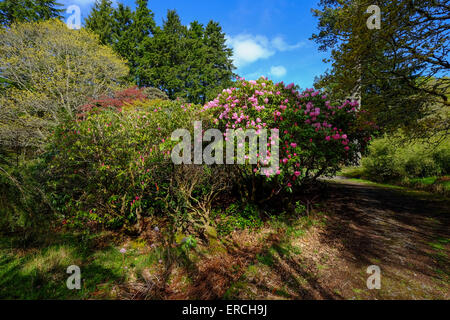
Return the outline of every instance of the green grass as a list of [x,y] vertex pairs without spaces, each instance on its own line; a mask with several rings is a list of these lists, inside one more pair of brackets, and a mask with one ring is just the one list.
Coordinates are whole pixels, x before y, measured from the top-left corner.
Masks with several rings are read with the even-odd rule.
[[406,195],[425,199],[440,200],[447,200],[450,195],[450,181],[436,177],[414,178],[404,178],[401,180],[384,183],[376,182],[365,178],[363,169],[360,167],[348,167],[343,169],[336,175],[348,178],[344,181],[340,181],[335,179],[333,181],[337,183],[345,183],[345,181],[377,187],[392,189]]
[[346,167],[337,173],[337,176],[342,176],[348,178],[348,181],[359,182],[376,186],[384,187],[401,189],[401,187],[441,194],[445,196],[450,194],[450,180],[440,178],[435,176],[431,177],[414,178],[404,177],[404,178],[384,183],[376,182],[369,180],[367,176],[364,171],[364,167]]
[[412,183],[420,183],[426,185],[430,185],[435,183],[437,179],[436,177],[428,177],[424,178],[412,178],[408,180]]
[[334,183],[340,183],[344,184],[347,182],[353,182],[358,184],[371,186],[380,188],[389,189],[402,195],[416,198],[417,199],[435,201],[448,201],[449,199],[446,193],[445,195],[422,190],[413,189],[406,187],[396,185],[380,183],[362,179],[350,178],[352,179],[347,179],[343,181],[341,180],[330,180]]
[[446,252],[446,244],[447,246],[450,242],[450,239],[446,238],[440,238],[438,239],[437,239],[433,242],[428,242],[428,245],[434,250],[436,254],[439,258],[443,258],[445,260],[448,258]]
[[364,169],[361,167],[346,167],[337,172],[336,175],[351,178],[361,178],[364,174]]
[[381,183],[368,180],[359,178],[350,178],[346,180],[349,181],[364,184],[379,187],[392,189],[403,190],[407,188],[400,186],[392,184],[386,183]]
[[[54,243],[49,245],[44,243],[31,246],[24,250],[15,239],[3,238],[0,242],[0,299],[85,299],[93,297],[100,298],[113,298],[111,289],[116,284],[123,282],[131,275],[140,273],[144,268],[156,263],[158,258],[155,253],[141,254],[138,249],[130,248],[123,257],[118,248],[111,242],[99,249],[91,245],[96,241],[85,242],[74,236],[63,235],[57,239],[53,239]],[[81,290],[69,290],[66,285],[66,280],[70,275],[66,273],[67,267],[74,264],[81,268]]]
[[423,178],[412,178],[404,179],[403,184],[414,187],[419,188],[434,186],[436,188],[441,188],[443,192],[450,192],[450,180],[440,180],[439,177],[427,177]]
[[273,253],[274,255],[274,251],[271,247],[266,253],[262,254],[257,254],[256,258],[258,262],[262,264],[270,267],[273,266],[274,262],[274,260]]
[[241,290],[245,290],[247,288],[247,284],[245,282],[239,281],[234,283],[228,288],[223,297],[223,299],[228,300],[236,299],[236,298]]

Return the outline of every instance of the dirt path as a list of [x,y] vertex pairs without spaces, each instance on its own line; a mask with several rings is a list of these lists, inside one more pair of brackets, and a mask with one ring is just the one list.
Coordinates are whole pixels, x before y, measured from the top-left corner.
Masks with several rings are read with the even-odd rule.
[[[450,243],[450,206],[447,200],[425,200],[390,189],[369,186],[342,180],[337,183],[330,183],[330,195],[327,201],[327,224],[310,234],[312,239],[305,238],[301,241],[308,243],[307,247],[318,246],[321,250],[329,251],[333,262],[329,264],[329,272],[322,274],[323,278],[336,279],[330,282],[329,290],[344,298],[429,299],[437,298],[449,299],[449,283],[450,267],[449,263]],[[381,267],[381,290],[368,290],[366,284],[366,268],[372,264]]]
[[[230,297],[245,299],[437,299],[450,299],[450,266],[449,262],[450,246],[450,208],[448,200],[425,200],[393,190],[354,183],[347,181],[337,181],[329,184],[325,213],[304,236],[290,238],[290,242],[294,252],[286,253],[285,249],[279,250],[280,244],[272,243],[271,263],[259,263],[235,284],[234,292]],[[367,285],[367,267],[375,265],[381,269],[381,290],[368,290]]]

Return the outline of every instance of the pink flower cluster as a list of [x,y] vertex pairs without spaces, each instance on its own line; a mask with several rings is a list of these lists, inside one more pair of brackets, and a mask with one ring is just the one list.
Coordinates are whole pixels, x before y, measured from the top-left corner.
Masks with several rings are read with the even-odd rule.
[[[265,78],[248,81],[240,78],[236,81],[236,86],[225,90],[214,99],[204,106],[204,111],[211,111],[213,116],[213,123],[224,129],[235,129],[239,128],[246,129],[253,128],[258,130],[265,128],[269,129],[276,128],[280,130],[281,147],[280,164],[284,170],[276,170],[277,174],[289,175],[292,181],[302,177],[307,170],[308,161],[304,160],[305,150],[321,148],[331,148],[336,151],[338,158],[340,150],[349,152],[351,143],[348,134],[341,129],[333,125],[336,115],[345,112],[349,114],[350,119],[355,119],[359,103],[355,101],[345,101],[342,105],[334,106],[327,99],[327,95],[321,95],[319,90],[308,89],[300,93],[295,88],[293,83],[286,85],[282,82],[274,84]],[[259,168],[254,168],[253,172],[258,173]]]

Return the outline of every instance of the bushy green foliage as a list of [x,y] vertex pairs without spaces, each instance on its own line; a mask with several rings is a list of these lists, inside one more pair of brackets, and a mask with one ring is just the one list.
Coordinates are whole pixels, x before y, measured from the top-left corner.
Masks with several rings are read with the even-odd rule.
[[441,172],[441,173],[446,175],[450,174],[450,142],[447,140],[448,141],[441,146],[434,152],[432,154],[433,159],[436,165],[440,168]]
[[45,164],[48,181],[48,191],[52,196],[54,207],[67,222],[76,226],[102,225],[110,227],[119,227],[123,225],[137,223],[141,227],[143,216],[163,212],[167,204],[166,197],[169,190],[174,169],[170,156],[172,142],[168,139],[173,130],[185,127],[185,123],[190,123],[198,108],[194,106],[186,108],[178,102],[167,101],[157,106],[149,107],[145,101],[139,101],[132,109],[120,112],[113,110],[93,111],[83,120],[72,121],[60,126],[55,130],[45,156]]
[[403,143],[404,137],[384,137],[374,140],[369,149],[369,153],[362,161],[364,175],[372,180],[382,182],[390,181],[402,178],[415,178],[446,175],[449,174],[450,152],[450,144],[447,142],[443,143],[436,147],[425,142],[418,142],[406,144]]
[[0,232],[12,232],[21,233],[23,240],[47,229],[52,220],[53,216],[49,209],[50,207],[42,187],[40,173],[41,169],[35,160],[34,161],[21,162],[17,165],[8,164],[6,165],[2,163],[0,167]]
[[379,181],[384,181],[391,178],[397,178],[399,174],[398,170],[396,170],[397,166],[394,162],[394,155],[396,148],[390,143],[385,140],[374,140],[369,148],[369,156],[363,159],[362,163],[368,175],[375,178]]
[[170,100],[165,92],[153,87],[146,87],[142,89],[142,90],[147,97],[147,99],[152,100],[158,99],[161,100]]
[[75,118],[78,106],[87,102],[91,98],[109,94],[120,88],[126,83],[123,78],[129,73],[124,61],[118,58],[110,48],[99,45],[97,36],[85,30],[71,30],[61,21],[54,19],[46,21],[40,21],[57,15],[58,11],[50,8],[54,6],[54,1],[19,1],[15,6],[8,0],[6,11],[2,1],[0,11],[6,13],[7,24],[14,20],[13,24],[0,29],[0,62],[1,66],[0,103],[0,190],[0,231],[21,231],[26,237],[35,231],[46,230],[52,216],[43,187],[40,172],[48,168],[42,168],[36,158],[43,148],[49,133],[53,127],[64,122],[68,118]]

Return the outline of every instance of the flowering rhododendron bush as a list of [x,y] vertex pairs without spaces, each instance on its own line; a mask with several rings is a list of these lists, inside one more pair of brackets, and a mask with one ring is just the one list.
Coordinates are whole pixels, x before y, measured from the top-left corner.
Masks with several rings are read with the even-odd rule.
[[[358,153],[362,153],[370,137],[371,127],[369,123],[363,123],[359,116],[364,112],[359,109],[356,101],[346,101],[339,103],[329,101],[323,93],[310,89],[300,93],[293,84],[275,83],[263,77],[256,81],[238,80],[235,87],[224,90],[217,98],[207,104],[204,108],[207,112],[212,112],[214,124],[224,131],[228,129],[255,129],[257,134],[263,129],[279,129],[279,162],[274,169],[261,169],[266,166],[264,155],[258,154],[258,164],[249,166],[247,157],[247,164],[240,168],[244,180],[251,181],[250,186],[253,192],[259,192],[258,186],[262,186],[260,182],[266,183],[273,194],[283,189],[291,191],[294,187],[298,187],[311,182],[323,175],[333,175],[338,170],[339,166],[353,164],[358,160]],[[269,136],[267,155],[270,161],[273,142]],[[239,148],[244,147],[248,150],[248,140],[245,146],[236,146]],[[226,143],[237,143],[229,141],[225,136]]]
[[170,151],[174,142],[170,141],[171,133],[196,119],[201,106],[187,105],[174,101],[165,101],[157,104],[141,100],[121,111],[111,109],[107,110],[93,110],[80,119],[69,122],[56,128],[47,150],[45,161],[46,175],[54,209],[60,213],[63,223],[80,227],[103,225],[109,227],[119,227],[125,225],[134,226],[142,221],[142,217],[163,211],[167,205],[165,200],[174,169],[170,156]]
[[[46,171],[48,190],[54,210],[60,212],[63,223],[80,227],[88,226],[129,227],[142,231],[144,217],[156,214],[171,214],[184,229],[205,228],[211,224],[210,214],[214,200],[218,194],[230,190],[230,181],[234,181],[234,187],[240,194],[243,201],[264,201],[277,194],[307,185],[322,175],[333,175],[340,166],[355,163],[369,138],[369,126],[362,126],[359,116],[361,112],[355,102],[346,101],[341,104],[331,103],[321,92],[310,90],[299,93],[293,84],[285,85],[262,78],[257,81],[238,80],[235,87],[224,90],[217,98],[204,106],[190,105],[177,101],[147,100],[134,89],[125,94],[131,101],[121,101],[121,105],[94,105],[80,117],[57,127],[51,138],[43,167]],[[277,129],[279,134],[279,159],[272,165],[276,143],[274,136],[268,136],[266,156],[259,154],[257,164],[248,163],[231,165],[173,164],[171,156],[172,148],[180,142],[171,140],[172,133],[178,129],[188,129],[192,135],[194,129],[193,122],[204,120],[203,129],[218,128],[224,133],[225,149],[231,142],[238,149],[249,150],[249,141],[239,142],[229,139],[227,129],[254,129],[258,135],[262,129]]]

